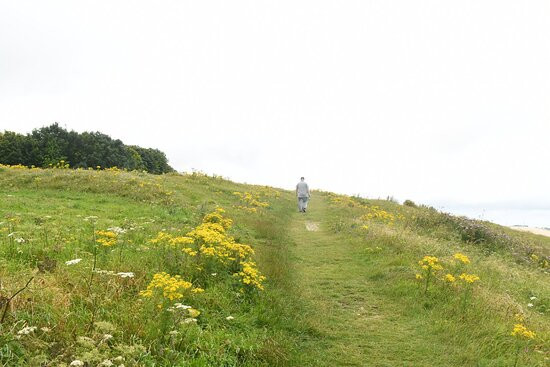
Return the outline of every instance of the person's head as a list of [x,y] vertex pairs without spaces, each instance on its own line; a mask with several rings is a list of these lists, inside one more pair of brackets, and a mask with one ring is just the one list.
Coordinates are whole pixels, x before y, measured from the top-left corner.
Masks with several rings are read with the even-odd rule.
[[303,181],[306,179],[303,177],[301,177],[300,180]]

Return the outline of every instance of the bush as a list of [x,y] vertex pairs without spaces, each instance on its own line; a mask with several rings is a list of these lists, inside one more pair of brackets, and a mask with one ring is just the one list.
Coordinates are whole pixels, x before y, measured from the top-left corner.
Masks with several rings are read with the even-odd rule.
[[457,233],[462,241],[477,244],[482,244],[488,250],[493,251],[499,248],[509,248],[516,247],[520,245],[519,241],[509,236],[503,232],[491,227],[488,223],[481,221],[452,215],[448,213],[440,212],[431,207],[429,208],[423,207],[419,214],[414,216],[413,221],[416,227],[429,231],[441,229],[449,233]]

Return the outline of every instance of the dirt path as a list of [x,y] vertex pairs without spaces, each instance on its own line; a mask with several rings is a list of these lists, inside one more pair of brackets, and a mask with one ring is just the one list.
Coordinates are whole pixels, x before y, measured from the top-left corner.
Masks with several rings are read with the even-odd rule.
[[308,221],[306,221],[305,226],[308,231],[314,231],[314,232],[319,230],[319,223]]
[[418,303],[415,299],[401,295],[402,290],[392,282],[392,277],[398,276],[405,268],[395,257],[394,249],[388,247],[374,254],[368,250],[378,245],[337,225],[340,219],[324,198],[316,198],[307,214],[296,213],[291,226],[290,235],[294,242],[292,249],[293,266],[299,294],[306,304],[306,318],[317,335],[304,342],[303,360],[300,366],[370,366],[385,367],[430,365],[430,351],[436,352],[439,357],[438,366],[451,366],[441,348],[443,344],[437,344],[431,335],[426,335],[420,325],[426,323],[426,319],[411,311],[411,302]]
[[301,294],[310,304],[311,318],[314,328],[321,333],[321,337],[314,343],[310,344],[311,349],[304,353],[310,359],[304,364],[314,366],[363,366],[365,361],[364,354],[368,352],[369,342],[365,336],[376,325],[376,321],[380,316],[378,310],[380,306],[370,292],[370,285],[360,276],[363,271],[361,263],[354,260],[357,246],[331,232],[326,225],[327,204],[317,199],[315,206],[305,215],[297,213],[291,233],[296,245],[294,251],[298,278],[302,286]]

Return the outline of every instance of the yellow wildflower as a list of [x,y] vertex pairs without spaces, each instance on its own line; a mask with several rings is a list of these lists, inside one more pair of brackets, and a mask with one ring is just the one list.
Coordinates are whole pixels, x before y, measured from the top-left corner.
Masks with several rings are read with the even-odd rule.
[[533,331],[528,330],[523,324],[515,324],[514,327],[513,332],[512,330],[511,335],[516,337],[519,338],[530,339],[534,339],[536,335]]
[[454,258],[460,261],[465,264],[469,264],[470,262],[469,258],[465,255],[461,253],[456,253],[455,255],[454,253]]
[[202,292],[201,288],[193,288],[191,283],[182,279],[179,275],[172,276],[164,272],[155,274],[154,274],[154,275],[146,290],[140,292],[141,296],[149,298],[154,295],[155,290],[159,290],[164,298],[171,300],[179,299],[183,298],[185,293],[188,291],[195,293]]
[[260,290],[264,289],[262,282],[266,279],[265,276],[261,275],[257,268],[255,263],[251,261],[241,263],[242,268],[241,272],[235,273],[235,276],[239,276],[243,284],[251,286],[256,288]]
[[433,256],[424,256],[424,258],[423,259],[419,261],[419,265],[423,268],[421,269],[427,270],[431,269],[435,271],[442,270],[443,268],[439,263],[439,261],[437,257]]
[[106,231],[97,230],[95,233],[97,237],[95,241],[99,243],[103,246],[108,247],[115,245],[117,241],[117,235],[115,232],[111,231]]
[[476,275],[474,274],[469,274],[463,273],[458,277],[461,279],[470,284],[471,284],[481,279]]
[[456,281],[456,278],[451,274],[446,274],[445,277],[445,281],[450,282],[448,283],[452,283]]

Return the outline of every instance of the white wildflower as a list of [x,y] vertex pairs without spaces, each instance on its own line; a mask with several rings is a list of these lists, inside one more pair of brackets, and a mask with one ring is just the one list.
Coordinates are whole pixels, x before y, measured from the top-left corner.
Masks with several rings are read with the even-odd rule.
[[99,274],[106,275],[114,275],[114,271],[106,270],[96,269],[95,272]]
[[99,364],[99,366],[108,367],[112,366],[114,365],[112,361],[108,359],[105,359],[104,361]]
[[19,237],[17,238],[15,238],[15,242],[20,243],[18,244],[23,243],[26,241],[22,238],[20,237]]
[[78,360],[73,360],[70,364],[69,366],[84,366],[84,363],[82,361]]
[[234,317],[233,316],[229,316],[225,318],[227,319],[226,320],[230,321],[234,319]]
[[531,303],[528,303],[527,305],[528,307],[532,307],[535,306]]
[[106,341],[111,339],[114,337],[110,334],[104,334],[103,337],[103,341]]
[[536,296],[532,296],[531,298],[530,296],[530,300],[534,300],[538,298]]
[[73,265],[78,263],[82,260],[81,258],[77,258],[77,259],[70,260],[65,262],[66,265]]
[[108,229],[108,230],[114,232],[118,234],[122,234],[126,233],[126,230],[119,227],[111,227],[109,228]]
[[211,273],[212,276],[217,276],[217,273]]
[[7,237],[11,237],[15,235],[16,233],[17,232],[12,232],[8,234]]
[[27,335],[34,332],[37,328],[38,327],[31,326],[33,327],[28,326],[26,327],[25,327],[18,332],[19,335]]
[[115,275],[117,275],[121,277],[122,278],[132,278],[134,277],[134,273],[132,272],[120,272]]
[[41,327],[41,328],[40,330],[46,333],[51,331],[51,329],[47,327]]
[[183,320],[183,323],[187,324],[197,322],[197,319],[195,318],[187,318]]
[[177,309],[189,309],[193,307],[186,305],[185,305],[181,303],[175,303],[174,306]]

